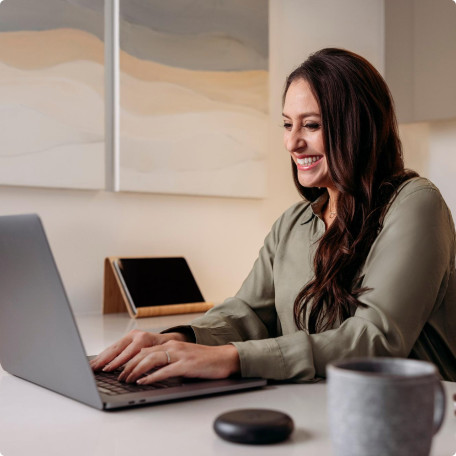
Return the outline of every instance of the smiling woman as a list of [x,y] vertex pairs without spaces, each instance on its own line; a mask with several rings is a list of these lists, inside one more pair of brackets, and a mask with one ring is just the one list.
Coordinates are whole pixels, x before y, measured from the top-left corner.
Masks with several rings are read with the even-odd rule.
[[340,49],[324,49],[312,55],[287,78],[283,99],[284,143],[291,157],[294,181],[303,200],[289,208],[274,224],[249,275],[236,295],[215,307],[186,327],[171,328],[160,335],[133,331],[100,354],[91,364],[94,369],[112,370],[125,364],[124,381],[149,383],[173,376],[219,378],[238,373],[245,377],[260,377],[280,380],[305,381],[326,376],[326,365],[338,359],[359,356],[385,356],[423,359],[435,363],[443,379],[456,381],[456,333],[453,326],[456,316],[455,231],[451,215],[439,191],[431,182],[404,168],[392,99],[384,80],[371,64],[356,54]]
[[[297,178],[302,187],[327,187],[331,187],[326,157],[322,128],[320,108],[308,82],[303,79],[298,79],[290,84],[286,93],[283,112],[284,122],[284,143],[286,148],[290,153],[297,170]],[[336,189],[331,189],[334,199],[336,199]]]

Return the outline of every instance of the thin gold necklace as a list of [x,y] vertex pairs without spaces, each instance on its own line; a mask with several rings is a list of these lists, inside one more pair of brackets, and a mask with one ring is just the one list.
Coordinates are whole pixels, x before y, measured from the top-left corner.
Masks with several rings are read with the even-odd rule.
[[331,198],[329,198],[329,218],[332,219],[336,217],[337,216],[337,212],[331,209]]

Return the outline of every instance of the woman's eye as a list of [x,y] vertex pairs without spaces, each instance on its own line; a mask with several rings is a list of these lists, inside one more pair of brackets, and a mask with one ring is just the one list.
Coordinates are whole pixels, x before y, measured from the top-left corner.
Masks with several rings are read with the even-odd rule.
[[310,130],[316,130],[321,127],[319,123],[307,123],[302,126]]
[[[302,127],[312,131],[319,129],[321,126],[319,123],[315,122],[308,122],[310,123],[303,124]],[[292,123],[288,122],[284,122],[283,124],[283,128],[284,128],[287,130],[291,130],[293,127]]]

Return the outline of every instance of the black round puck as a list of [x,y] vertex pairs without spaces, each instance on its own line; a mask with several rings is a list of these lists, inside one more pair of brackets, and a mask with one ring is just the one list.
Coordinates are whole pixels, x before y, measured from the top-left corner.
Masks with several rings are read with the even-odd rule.
[[267,444],[280,442],[288,438],[294,428],[293,420],[286,414],[278,411],[265,409],[240,409],[224,413],[217,417],[213,426],[216,433],[222,438],[231,442],[251,444]]

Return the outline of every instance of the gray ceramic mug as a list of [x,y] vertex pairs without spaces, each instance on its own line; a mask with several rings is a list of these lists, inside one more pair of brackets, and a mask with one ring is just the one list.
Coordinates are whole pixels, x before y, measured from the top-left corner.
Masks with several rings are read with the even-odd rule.
[[332,363],[327,369],[328,387],[328,414],[332,441],[335,456],[429,456],[433,435],[440,429],[445,413],[445,393],[433,364],[423,361],[389,358],[359,358]]

